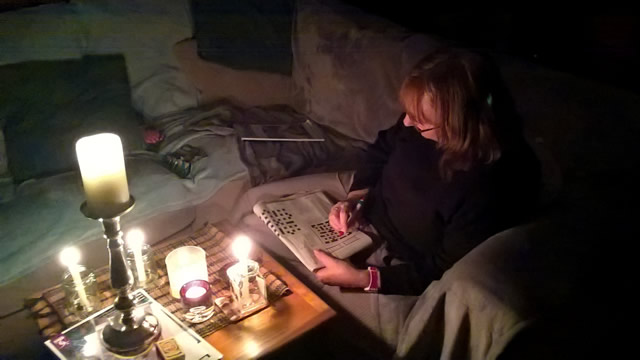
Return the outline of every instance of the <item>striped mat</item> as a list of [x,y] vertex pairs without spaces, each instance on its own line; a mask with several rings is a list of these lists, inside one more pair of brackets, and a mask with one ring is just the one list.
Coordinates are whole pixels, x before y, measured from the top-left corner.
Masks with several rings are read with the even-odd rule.
[[[214,298],[227,297],[231,296],[229,284],[226,274],[226,269],[237,261],[230,251],[231,240],[221,231],[212,225],[208,225],[188,236],[163,242],[153,247],[154,257],[158,271],[158,277],[153,286],[145,289],[157,301],[180,319],[184,319],[184,310],[179,299],[174,299],[170,294],[169,283],[164,260],[168,253],[181,246],[198,246],[206,250],[209,279]],[[62,287],[58,285],[42,292],[41,296],[27,301],[30,309],[39,326],[41,334],[47,338],[59,333],[68,327],[80,321],[78,317],[66,310],[64,304],[64,293]],[[239,319],[232,319],[220,309],[216,309],[215,313],[211,319],[199,324],[184,322],[199,334],[204,337]],[[115,299],[116,293],[110,286],[108,265],[95,271],[101,303],[101,308],[111,305]],[[270,302],[287,295],[291,292],[287,285],[267,269],[261,266],[260,271],[266,281],[268,297]],[[261,263],[261,259],[257,258],[257,262]]]

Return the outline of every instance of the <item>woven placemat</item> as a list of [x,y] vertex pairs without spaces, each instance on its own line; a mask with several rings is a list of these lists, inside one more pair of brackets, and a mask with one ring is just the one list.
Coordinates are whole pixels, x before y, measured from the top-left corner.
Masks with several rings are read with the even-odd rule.
[[[164,260],[168,253],[179,247],[186,246],[200,246],[207,254],[207,260],[209,279],[214,298],[230,297],[230,287],[226,274],[226,269],[237,261],[230,251],[231,240],[221,231],[212,225],[208,225],[189,236],[172,240],[157,247],[153,247],[154,257],[158,271],[158,278],[152,286],[146,288],[147,292],[157,301],[180,319],[184,320],[185,311],[179,299],[173,298],[170,294],[170,289]],[[64,293],[62,287],[58,285],[43,292],[41,297],[35,298],[29,302],[28,306],[36,319],[42,335],[48,337],[58,333],[81,320],[74,314],[67,312],[64,303]],[[231,318],[218,308],[212,318],[200,324],[193,324],[185,322],[199,334],[204,337],[216,331],[233,322]],[[108,265],[95,271],[100,297],[101,309],[111,305],[115,299],[116,293],[110,286],[109,269]],[[292,293],[287,285],[267,269],[261,266],[260,271],[266,281],[268,298],[270,302]],[[261,258],[257,258],[257,262],[261,263]]]

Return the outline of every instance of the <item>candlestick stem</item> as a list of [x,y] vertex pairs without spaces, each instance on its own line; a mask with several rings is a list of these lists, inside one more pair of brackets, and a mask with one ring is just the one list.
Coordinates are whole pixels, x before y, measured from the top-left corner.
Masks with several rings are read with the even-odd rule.
[[133,284],[133,277],[125,258],[122,234],[120,227],[120,217],[132,209],[135,200],[131,197],[127,208],[117,213],[112,213],[105,216],[94,213],[83,203],[81,210],[85,216],[101,221],[104,232],[104,236],[108,241],[111,286],[118,292],[114,303],[115,315],[110,319],[110,323],[103,329],[101,338],[102,342],[109,351],[122,356],[134,356],[144,352],[160,337],[160,324],[155,316],[148,314],[133,314],[136,304],[130,290]]

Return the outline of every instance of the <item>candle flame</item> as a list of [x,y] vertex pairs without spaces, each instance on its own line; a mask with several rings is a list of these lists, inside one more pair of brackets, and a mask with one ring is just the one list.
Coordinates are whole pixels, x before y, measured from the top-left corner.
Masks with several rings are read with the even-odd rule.
[[145,240],[145,235],[144,233],[141,229],[135,228],[126,233],[126,240],[128,247],[133,249],[136,248],[141,248]]
[[252,244],[250,238],[244,235],[239,235],[241,236],[236,237],[232,245],[232,251],[235,257],[240,260],[244,260],[248,259]]
[[60,252],[60,260],[62,264],[68,267],[72,266],[77,265],[81,257],[80,252],[76,247],[67,247]]
[[198,286],[193,286],[186,291],[185,296],[188,298],[193,299],[198,298],[200,297],[206,293],[206,289],[202,287]]

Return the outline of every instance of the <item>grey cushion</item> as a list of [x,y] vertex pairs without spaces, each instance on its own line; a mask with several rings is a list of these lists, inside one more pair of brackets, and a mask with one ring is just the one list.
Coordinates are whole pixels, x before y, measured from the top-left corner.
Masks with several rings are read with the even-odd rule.
[[0,129],[0,203],[8,201],[13,198],[14,192],[14,187],[13,180],[9,172],[8,167],[8,160],[6,152],[4,135],[1,126]]
[[291,43],[291,26],[293,15],[293,6],[291,0],[273,0],[267,1],[257,0],[214,1],[194,0],[192,4],[192,11],[199,56],[206,60],[215,62],[236,69],[272,72],[290,75],[292,62]]
[[402,27],[361,12],[356,9],[329,1],[306,0],[299,1],[293,37],[294,63],[293,73],[295,106],[298,110],[310,116],[312,120],[331,127],[353,138],[373,142],[379,130],[390,127],[403,111],[397,95],[401,82],[412,66],[424,55],[438,44],[437,39],[417,34],[412,34]]
[[112,132],[121,136],[125,150],[138,150],[144,147],[140,125],[142,120],[131,106],[130,92],[124,58],[118,55],[90,56],[76,60],[54,61],[38,61],[13,64],[0,67],[0,91],[3,95],[0,99],[0,118],[4,118],[4,130],[10,171],[17,182],[71,170],[76,167],[75,142],[80,137],[99,132]]

